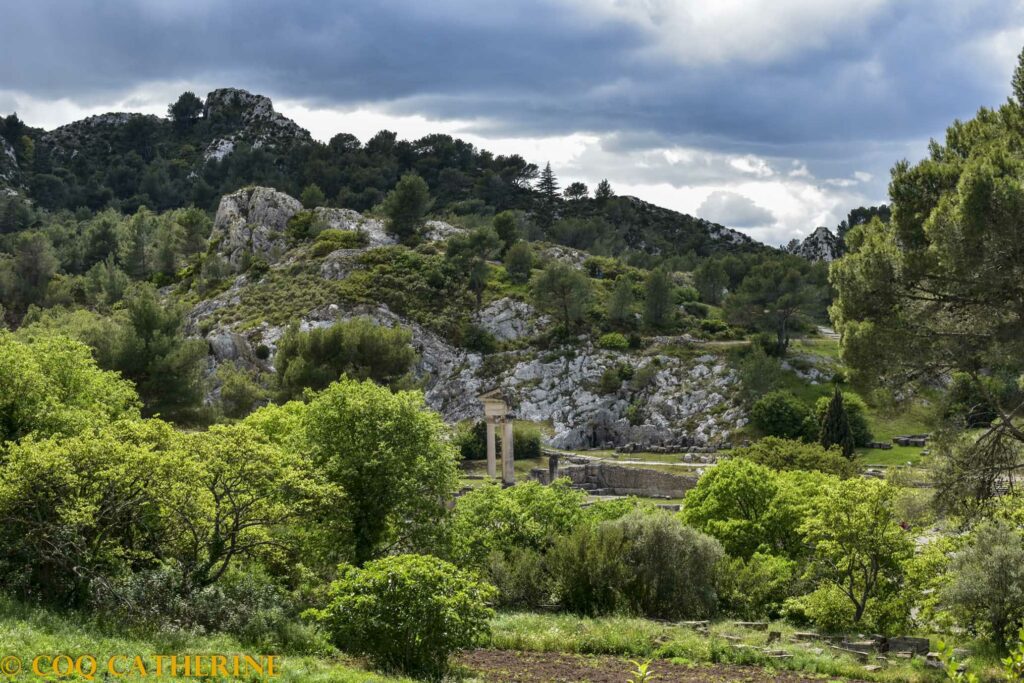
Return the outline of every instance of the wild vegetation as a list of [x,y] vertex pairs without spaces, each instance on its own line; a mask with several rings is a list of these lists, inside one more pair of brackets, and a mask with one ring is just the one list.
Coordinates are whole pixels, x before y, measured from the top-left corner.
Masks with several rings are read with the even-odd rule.
[[[483,647],[758,665],[880,680],[936,679],[920,662],[894,662],[881,673],[786,642],[786,658],[729,644],[726,619],[765,620],[781,633],[935,635],[970,647],[969,674],[1019,676],[1024,607],[1024,500],[1017,488],[1024,457],[1022,166],[1024,55],[1008,103],[953,125],[920,164],[896,163],[887,207],[854,210],[842,231],[847,254],[829,267],[743,241],[716,238],[710,224],[615,195],[606,180],[595,193],[515,157],[498,157],[443,135],[407,143],[384,131],[364,144],[344,134],[323,145],[296,137],[204,160],[199,149],[237,128],[240,103],[212,109],[186,92],[166,118],[132,117],[80,141],[81,155],[65,156],[60,136],[27,127],[14,115],[1,120],[0,133],[16,152],[20,184],[0,205],[0,379],[0,616],[71,640],[80,636],[61,611],[72,610],[94,629],[127,633],[148,653],[166,640],[265,647],[322,673],[339,651],[385,674],[436,680],[469,676],[457,653]],[[417,367],[428,336],[480,356],[483,373],[519,350],[571,359],[584,346],[612,358],[588,392],[631,399],[627,421],[643,425],[644,393],[671,358],[721,357],[737,378],[737,399],[750,419],[673,511],[648,498],[592,499],[565,480],[508,487],[468,479],[460,467],[486,453],[482,423],[447,424],[427,405]],[[250,183],[266,183],[301,196],[278,261],[249,252],[233,264],[210,237],[216,197]],[[217,324],[224,335],[263,325],[282,328],[275,347],[212,364],[203,326]],[[477,312],[498,298],[529,305],[548,321],[532,333],[502,340],[481,326]],[[324,227],[318,208],[367,210],[395,240],[371,248],[367,231]],[[878,455],[867,447],[906,429],[931,431],[926,454],[895,451],[885,473],[864,471]],[[382,306],[404,323],[388,327],[360,314],[312,326],[302,316],[328,306],[364,310]],[[540,457],[543,425],[516,425],[517,456]],[[675,622],[712,620],[705,636]],[[829,317],[842,339],[818,336]],[[325,278],[322,268],[339,262],[349,271]],[[952,651],[942,650],[950,675],[959,676]]]

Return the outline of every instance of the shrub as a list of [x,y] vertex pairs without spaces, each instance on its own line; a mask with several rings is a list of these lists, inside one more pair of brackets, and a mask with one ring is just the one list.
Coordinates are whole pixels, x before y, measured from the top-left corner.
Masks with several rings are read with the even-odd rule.
[[270,355],[270,350],[268,346],[261,343],[256,347],[255,351],[255,355],[257,359],[261,360],[265,360],[269,359]]
[[729,558],[719,572],[718,591],[725,610],[738,617],[750,620],[779,617],[786,599],[794,595],[797,563],[785,558],[756,552],[749,559]]
[[623,379],[617,366],[605,368],[597,384],[597,392],[600,394],[612,394],[617,392],[621,387],[623,383]]
[[516,284],[524,284],[529,281],[533,266],[533,257],[532,252],[529,246],[526,242],[520,241],[512,245],[505,254],[504,261],[505,267],[511,281]]
[[584,493],[571,488],[563,478],[548,487],[533,481],[524,482],[509,488],[503,488],[496,483],[490,483],[473,490],[459,498],[450,519],[453,542],[455,546],[454,556],[461,566],[483,567],[488,557],[493,551],[506,552],[516,548],[526,548],[544,551],[560,536],[569,532],[586,517],[582,505],[586,497]]
[[851,476],[856,472],[855,466],[836,448],[826,450],[819,443],[805,443],[800,441],[775,437],[764,437],[748,447],[735,449],[730,453],[733,457],[744,458],[776,470],[813,470],[844,477]]
[[1024,624],[1024,533],[1004,522],[985,522],[973,533],[968,545],[953,558],[949,571],[952,580],[943,592],[944,601],[960,623],[984,634],[1000,647],[1012,641],[1017,632]]
[[685,301],[683,304],[683,309],[687,314],[702,320],[708,317],[710,310],[709,306],[695,301]]
[[484,354],[489,354],[495,352],[498,347],[497,339],[488,331],[479,325],[473,324],[467,324],[464,328],[462,334],[462,344],[467,350]]
[[322,247],[328,253],[337,249],[355,249],[362,248],[368,245],[369,239],[367,235],[363,232],[355,230],[331,229],[322,229],[316,236],[315,242],[318,249]]
[[285,233],[292,242],[299,242],[316,236],[322,227],[317,219],[315,212],[311,210],[304,210],[297,213],[288,219],[286,226]]
[[487,576],[498,590],[498,603],[502,608],[521,609],[535,609],[549,601],[551,597],[552,579],[548,573],[544,556],[532,548],[513,548],[506,552],[494,551],[488,557]]
[[629,343],[627,339],[623,334],[617,332],[613,332],[602,335],[598,341],[598,347],[605,349],[621,351],[626,351],[629,347]]
[[625,612],[666,619],[702,618],[714,614],[717,598],[714,587],[717,567],[723,555],[721,547],[715,540],[683,525],[677,517],[664,511],[649,513],[637,510],[619,519],[594,525],[584,525],[558,543],[550,554],[552,576],[558,577],[557,593],[563,605],[574,612],[591,615]]
[[769,393],[783,382],[784,373],[778,360],[766,354],[762,347],[758,345],[752,345],[747,353],[740,362],[738,368],[741,388],[741,392],[745,400],[751,403]]
[[279,343],[275,362],[281,399],[285,400],[299,396],[305,388],[323,389],[344,374],[356,379],[371,379],[377,383],[396,385],[406,376],[417,357],[411,345],[411,332],[401,327],[389,328],[377,325],[371,319],[359,318],[354,320],[338,322],[327,328],[319,328],[304,332],[294,325],[288,328]]
[[220,403],[222,411],[227,417],[236,418],[243,417],[253,410],[258,404],[265,401],[268,397],[268,393],[250,374],[230,363],[224,363],[217,369],[217,376],[221,383],[220,392]]
[[790,393],[783,391],[776,391],[765,395],[754,404],[751,411],[751,422],[760,431],[766,435],[792,439],[799,438],[804,435],[806,418],[810,415],[809,408]]
[[810,594],[787,600],[783,611],[786,617],[798,623],[811,623],[819,630],[826,633],[839,633],[851,631],[854,626],[854,606],[844,592],[834,584],[824,584]]
[[494,612],[487,604],[497,596],[493,586],[479,582],[470,574],[443,560],[423,555],[398,555],[368,563],[363,569],[347,566],[342,568],[340,578],[330,585],[330,605],[318,614],[339,647],[355,654],[366,656],[378,667],[432,680],[441,680],[448,669],[448,657],[455,651],[472,646],[489,631],[488,623]]

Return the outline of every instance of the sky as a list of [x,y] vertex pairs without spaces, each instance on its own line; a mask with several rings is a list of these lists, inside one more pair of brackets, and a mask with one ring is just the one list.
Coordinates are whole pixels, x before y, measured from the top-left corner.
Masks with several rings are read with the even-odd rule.
[[540,166],[549,161],[563,186],[579,179],[592,189],[605,177],[616,191],[727,225],[769,244],[783,244],[822,225],[834,228],[851,208],[885,202],[890,168],[897,159],[922,159],[930,137],[941,138],[948,123],[1005,102],[1016,57],[1024,44],[1024,0],[402,0],[314,2],[310,0],[7,0],[0,21],[0,115],[15,111],[30,125],[51,128],[96,113],[127,110],[159,114],[185,89],[202,95],[217,87],[239,87],[272,97],[276,108],[324,141],[343,131],[365,140],[385,128],[411,140],[429,133],[448,133],[500,154],[518,153]]

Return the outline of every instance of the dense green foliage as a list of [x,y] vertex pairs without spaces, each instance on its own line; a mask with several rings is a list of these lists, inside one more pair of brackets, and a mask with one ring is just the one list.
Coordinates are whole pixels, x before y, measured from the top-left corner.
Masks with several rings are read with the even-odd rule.
[[781,391],[776,391],[765,395],[754,404],[751,410],[751,420],[753,425],[766,435],[790,439],[799,438],[807,433],[807,422],[811,415],[810,410],[800,401],[789,392]]
[[408,374],[418,357],[410,345],[412,333],[401,327],[389,328],[377,325],[367,318],[357,318],[350,321],[340,321],[328,327],[315,328],[303,333],[297,325],[290,326],[279,342],[275,362],[280,399],[287,400],[300,397],[306,388],[321,390],[344,375],[354,379],[370,379],[383,385],[398,385]]
[[494,588],[478,582],[469,574],[442,560],[428,556],[403,555],[377,560],[360,569],[350,566],[343,567],[340,576],[330,587],[330,604],[320,615],[338,645],[350,651],[367,656],[378,667],[439,681],[448,670],[448,658],[454,651],[472,646],[488,633],[488,619],[494,612],[486,605],[494,596]]

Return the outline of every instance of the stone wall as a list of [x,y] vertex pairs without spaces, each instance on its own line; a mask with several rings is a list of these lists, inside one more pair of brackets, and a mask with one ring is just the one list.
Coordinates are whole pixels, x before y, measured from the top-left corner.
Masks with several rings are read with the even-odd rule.
[[[661,471],[612,464],[599,461],[593,461],[580,464],[568,464],[559,467],[558,477],[568,477],[574,487],[582,489],[594,495],[638,496],[653,497],[679,498],[696,485],[698,478],[697,473],[677,475]],[[547,484],[548,477],[547,469],[539,469],[531,470],[531,477]]]

